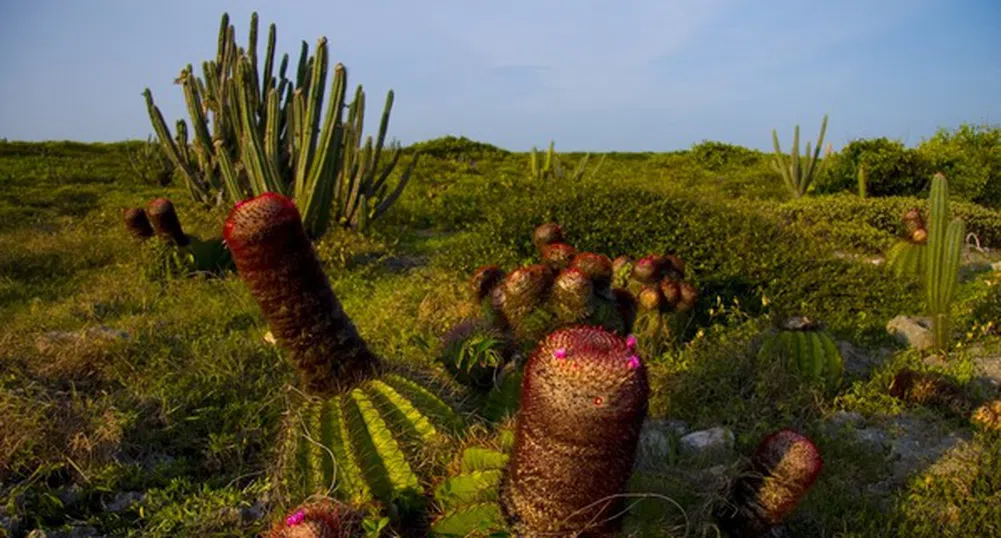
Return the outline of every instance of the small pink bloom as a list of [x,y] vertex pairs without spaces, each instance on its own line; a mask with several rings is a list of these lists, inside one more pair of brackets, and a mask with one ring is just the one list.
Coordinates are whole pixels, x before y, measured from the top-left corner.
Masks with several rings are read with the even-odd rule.
[[637,340],[635,336],[633,335],[629,335],[626,340],[626,343],[627,349],[631,350],[635,349],[635,348],[637,344]]
[[565,359],[567,356],[567,350],[564,348],[559,348],[554,351],[554,357],[558,359]]
[[639,367],[640,365],[640,361],[638,357],[634,355],[635,356],[631,356],[628,360],[627,365],[630,369],[635,369]]
[[305,514],[303,510],[299,510],[287,518],[286,521],[287,526],[292,527],[301,524],[305,518]]

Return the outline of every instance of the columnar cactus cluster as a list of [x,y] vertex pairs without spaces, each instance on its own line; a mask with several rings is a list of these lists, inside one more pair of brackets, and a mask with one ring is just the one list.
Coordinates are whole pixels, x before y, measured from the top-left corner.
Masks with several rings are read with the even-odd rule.
[[715,515],[721,529],[733,538],[755,538],[764,536],[783,521],[798,505],[819,476],[823,466],[823,461],[819,450],[810,439],[795,431],[786,429],[771,434],[761,442],[746,471],[733,483],[726,503],[717,508]]

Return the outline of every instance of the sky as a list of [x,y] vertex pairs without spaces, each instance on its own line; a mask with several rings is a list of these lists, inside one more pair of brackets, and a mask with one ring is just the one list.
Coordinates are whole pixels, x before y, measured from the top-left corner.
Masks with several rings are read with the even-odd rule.
[[487,142],[518,152],[554,141],[560,151],[668,151],[686,148],[707,139],[771,151],[771,129],[777,129],[785,150],[798,123],[804,140],[815,139],[824,113],[829,115],[827,139],[837,149],[853,139],[886,136],[913,146],[942,128],[954,128],[963,123],[1001,123],[1001,0],[507,0],[374,0],[346,2],[333,0],[3,0],[0,9],[0,139],[114,141],[145,138],[152,130],[141,93],[148,86],[171,127],[177,118],[187,118],[181,87],[172,83],[184,66],[214,59],[220,15],[229,12],[240,44],[246,44],[251,11],[260,13],[262,50],[268,22],[277,24],[279,55],[288,52],[294,67],[302,40],[314,47],[320,35],[329,38],[331,61],[346,64],[350,89],[361,83],[367,94],[367,131],[375,131],[387,90],[396,92],[388,136],[406,144],[450,134]]

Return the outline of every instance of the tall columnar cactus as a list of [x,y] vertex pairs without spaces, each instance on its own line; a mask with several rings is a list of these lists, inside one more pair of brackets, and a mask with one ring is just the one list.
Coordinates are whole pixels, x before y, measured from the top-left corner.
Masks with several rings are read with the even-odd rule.
[[826,114],[823,119],[817,143],[811,156],[811,144],[807,142],[804,154],[799,155],[799,125],[795,127],[791,153],[788,159],[782,151],[776,130],[772,130],[775,153],[772,163],[773,168],[782,175],[785,184],[794,198],[802,197],[808,190],[819,171],[818,165],[820,161],[819,157],[826,129],[828,118]]
[[286,76],[290,57],[284,55],[275,74],[276,25],[270,25],[263,74],[258,71],[257,36],[258,14],[252,14],[248,47],[238,47],[227,13],[222,16],[216,60],[202,63],[203,78],[199,78],[189,64],[177,80],[183,87],[194,134],[189,143],[187,123],[180,119],[173,138],[148,88],[144,94],[151,121],[168,158],[181,170],[193,199],[203,203],[237,202],[250,195],[274,192],[290,196],[302,213],[307,232],[313,239],[323,234],[331,223],[362,229],[367,223],[383,214],[399,197],[418,161],[416,155],[392,188],[389,179],[402,153],[397,144],[388,159],[384,159],[385,138],[394,95],[389,91],[376,138],[362,139],[365,97],[360,85],[355,92],[354,101],[346,106],[347,74],[343,64],[335,65],[329,98],[324,98],[328,67],[326,38],[319,39],[313,56],[303,42],[294,81]]
[[622,493],[631,472],[641,425],[646,415],[649,390],[645,366],[636,354],[631,341],[597,327],[576,326],[556,331],[543,340],[525,368],[514,446],[502,495],[502,504],[515,528],[526,534],[583,532],[600,534],[613,532],[620,522],[612,518],[620,512],[621,499],[615,496]]
[[933,179],[929,201],[930,212],[926,261],[924,279],[927,305],[932,319],[935,344],[938,349],[945,351],[951,338],[951,323],[950,308],[958,281],[958,275],[961,259],[961,251],[965,235],[965,223],[960,219],[950,220],[947,179],[941,174],[936,174]]
[[[541,166],[538,148],[533,147],[530,153],[529,162],[530,177],[537,180],[542,180],[556,178],[560,179],[567,177],[573,180],[579,180],[584,177],[591,154],[587,154],[582,158],[568,175],[560,160],[559,156],[555,151],[555,142],[551,141],[543,159]],[[604,155],[591,172],[592,176],[597,173],[604,161]]]
[[786,429],[771,434],[762,441],[752,459],[748,471],[737,479],[730,490],[727,503],[716,510],[716,518],[721,528],[733,538],[753,538],[765,536],[770,530],[781,523],[799,504],[821,473],[823,461],[819,450],[810,439],[794,431]]
[[926,246],[928,234],[919,209],[911,208],[903,215],[902,220],[907,234],[906,238],[895,243],[887,253],[887,265],[897,277],[906,276],[920,276],[924,274],[927,249]]
[[[391,514],[404,516],[413,514],[423,507],[424,482],[427,477],[422,478],[421,451],[449,445],[451,436],[462,427],[463,421],[448,402],[426,387],[428,380],[418,383],[406,375],[387,373],[378,378],[367,381],[346,393],[326,398],[312,398],[299,408],[289,429],[284,472],[281,478],[293,499],[300,500],[315,495],[332,495],[354,504],[378,502],[389,508]],[[435,387],[448,394],[444,383]]]
[[266,193],[236,205],[230,213],[224,228],[224,237],[231,251],[239,274],[252,293],[268,321],[271,331],[285,350],[290,361],[298,368],[305,389],[312,394],[331,395],[347,388],[371,375],[380,361],[372,354],[333,292],[305,231],[297,208],[287,197],[273,193]]

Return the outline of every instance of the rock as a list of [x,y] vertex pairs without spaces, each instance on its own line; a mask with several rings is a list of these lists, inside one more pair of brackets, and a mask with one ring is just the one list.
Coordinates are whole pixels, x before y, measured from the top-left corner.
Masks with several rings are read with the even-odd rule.
[[106,505],[106,507],[109,512],[116,513],[122,512],[128,509],[133,505],[143,500],[145,495],[141,492],[132,491],[130,492],[124,492],[117,494],[111,502]]
[[47,355],[57,353],[65,349],[94,344],[99,344],[111,345],[119,342],[126,341],[130,338],[128,332],[103,326],[98,326],[71,332],[59,331],[49,331],[36,338],[35,346],[39,353]]
[[886,357],[890,355],[891,351],[885,349],[880,351],[874,356],[862,349],[855,347],[851,342],[838,340],[836,344],[842,356],[846,373],[851,376],[866,377],[870,374],[870,372],[882,364]]
[[1001,354],[995,355],[981,356],[974,359],[975,366],[979,375],[986,383],[994,388],[1001,388]]
[[688,425],[684,421],[668,419],[646,419],[643,424],[640,435],[634,468],[648,470],[660,468],[669,465],[674,457],[674,447],[678,445],[678,438],[688,433]]
[[828,420],[828,422],[836,426],[840,426],[849,425],[854,427],[858,427],[864,422],[864,418],[859,412],[837,411]]
[[727,428],[721,427],[717,427],[709,429],[693,432],[683,436],[679,441],[679,449],[682,454],[688,456],[697,456],[710,453],[726,451],[732,449],[735,442],[735,438],[733,432]]
[[899,341],[904,344],[919,350],[923,350],[928,349],[934,346],[934,338],[931,329],[931,319],[924,317],[915,317],[899,315],[887,323],[887,331]]
[[887,432],[878,428],[864,428],[862,429],[858,429],[855,433],[859,442],[881,447],[886,441],[888,437]]

